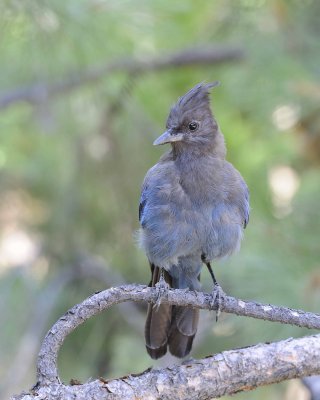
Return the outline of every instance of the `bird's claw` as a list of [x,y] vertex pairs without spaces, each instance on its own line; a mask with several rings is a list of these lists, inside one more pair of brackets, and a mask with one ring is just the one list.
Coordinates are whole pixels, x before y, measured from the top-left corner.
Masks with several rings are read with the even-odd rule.
[[155,286],[157,293],[157,299],[153,306],[153,308],[157,310],[161,304],[162,299],[166,297],[169,289],[170,287],[166,281],[165,280],[162,273],[161,274],[159,280],[155,285]]
[[218,283],[215,283],[213,288],[211,301],[210,302],[211,307],[214,308],[216,304],[217,305],[216,312],[216,322],[217,322],[221,312],[221,306],[226,295],[222,288],[221,287]]

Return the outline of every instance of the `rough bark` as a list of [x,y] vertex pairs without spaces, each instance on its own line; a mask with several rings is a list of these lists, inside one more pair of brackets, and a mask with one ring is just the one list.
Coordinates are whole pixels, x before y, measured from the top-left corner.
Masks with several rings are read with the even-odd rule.
[[200,360],[195,360],[183,365],[166,368],[158,370],[154,369],[146,371],[140,375],[131,375],[114,380],[106,381],[102,379],[75,386],[67,386],[56,383],[38,388],[29,394],[23,394],[14,398],[14,400],[56,400],[60,399],[87,400],[153,400],[157,399],[166,400],[207,400],[238,392],[251,390],[259,386],[278,382],[288,379],[320,373],[320,335],[297,339],[291,339],[270,344],[261,344],[247,348],[228,351]]
[[[71,309],[57,321],[49,331],[43,342],[39,355],[37,368],[38,376],[34,394],[19,397],[15,399],[31,400],[36,394],[44,399],[72,398],[79,399],[167,399],[171,398],[182,399],[208,399],[224,395],[287,379],[320,373],[320,335],[298,339],[292,339],[271,344],[263,344],[244,349],[231,350],[202,360],[193,361],[182,366],[176,366],[164,369],[148,371],[138,376],[131,376],[107,382],[103,381],[96,381],[75,387],[62,385],[58,376],[57,365],[58,352],[66,336],[86,320],[115,304],[130,301],[142,301],[155,302],[158,294],[157,289],[139,285],[127,285],[106,290],[95,294]],[[287,308],[245,301],[225,296],[220,307],[221,311],[240,315],[316,329],[320,329],[320,315]],[[217,309],[218,304],[211,305],[212,298],[209,294],[175,289],[169,290],[162,301],[177,305],[188,306],[204,309]]]

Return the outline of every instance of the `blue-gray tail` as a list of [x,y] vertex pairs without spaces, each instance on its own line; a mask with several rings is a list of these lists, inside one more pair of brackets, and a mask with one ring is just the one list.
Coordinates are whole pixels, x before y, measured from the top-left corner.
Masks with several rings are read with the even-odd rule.
[[[186,356],[191,351],[193,340],[196,334],[199,316],[199,310],[186,307],[174,306],[167,304],[160,304],[159,308],[155,308],[149,303],[145,328],[145,334],[146,346],[148,353],[153,359],[157,359],[166,354],[168,346],[171,354],[177,357],[182,358]],[[155,286],[160,278],[160,269],[151,263],[152,279],[149,286]],[[177,288],[181,286],[167,271],[164,271],[164,278],[170,287]]]

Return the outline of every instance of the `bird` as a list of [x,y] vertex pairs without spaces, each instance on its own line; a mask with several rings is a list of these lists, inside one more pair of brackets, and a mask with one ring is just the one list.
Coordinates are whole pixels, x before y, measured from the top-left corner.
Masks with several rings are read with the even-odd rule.
[[[154,141],[154,146],[170,144],[171,148],[147,173],[142,184],[139,208],[139,242],[149,261],[152,276],[149,286],[176,288],[197,291],[201,290],[200,273],[204,263],[208,268],[214,282],[213,297],[225,294],[216,280],[210,263],[230,255],[239,249],[244,230],[249,222],[249,190],[241,175],[233,165],[226,160],[226,149],[225,140],[210,106],[210,91],[213,87],[218,86],[219,82],[207,83],[202,82],[198,84],[177,100],[171,108],[167,120],[165,132]],[[149,304],[145,328],[146,350],[153,360],[164,356],[168,349],[173,356],[182,358],[190,353],[197,329],[200,310],[191,308],[161,303],[161,298],[157,305]]]

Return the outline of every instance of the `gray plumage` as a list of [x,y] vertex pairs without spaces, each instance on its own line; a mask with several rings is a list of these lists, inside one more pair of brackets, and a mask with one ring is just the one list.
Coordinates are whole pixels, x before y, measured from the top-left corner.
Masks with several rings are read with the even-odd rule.
[[[229,255],[239,249],[243,231],[249,221],[249,198],[248,189],[240,174],[225,158],[226,151],[224,139],[210,108],[209,90],[214,84],[198,84],[178,100],[171,110],[167,121],[166,132],[155,141],[154,145],[171,143],[172,149],[162,157],[159,162],[148,171],[143,183],[139,210],[140,230],[140,242],[149,260],[152,272],[151,287],[160,280],[160,271],[164,270],[164,277],[169,286],[175,288],[188,288],[195,291],[200,289],[200,271],[203,265],[202,260],[215,260]],[[149,306],[145,330],[146,344],[148,352],[152,358],[158,358],[165,354],[168,346],[171,353],[178,357],[183,357],[190,352],[198,321],[198,310],[162,304],[157,308]]]

